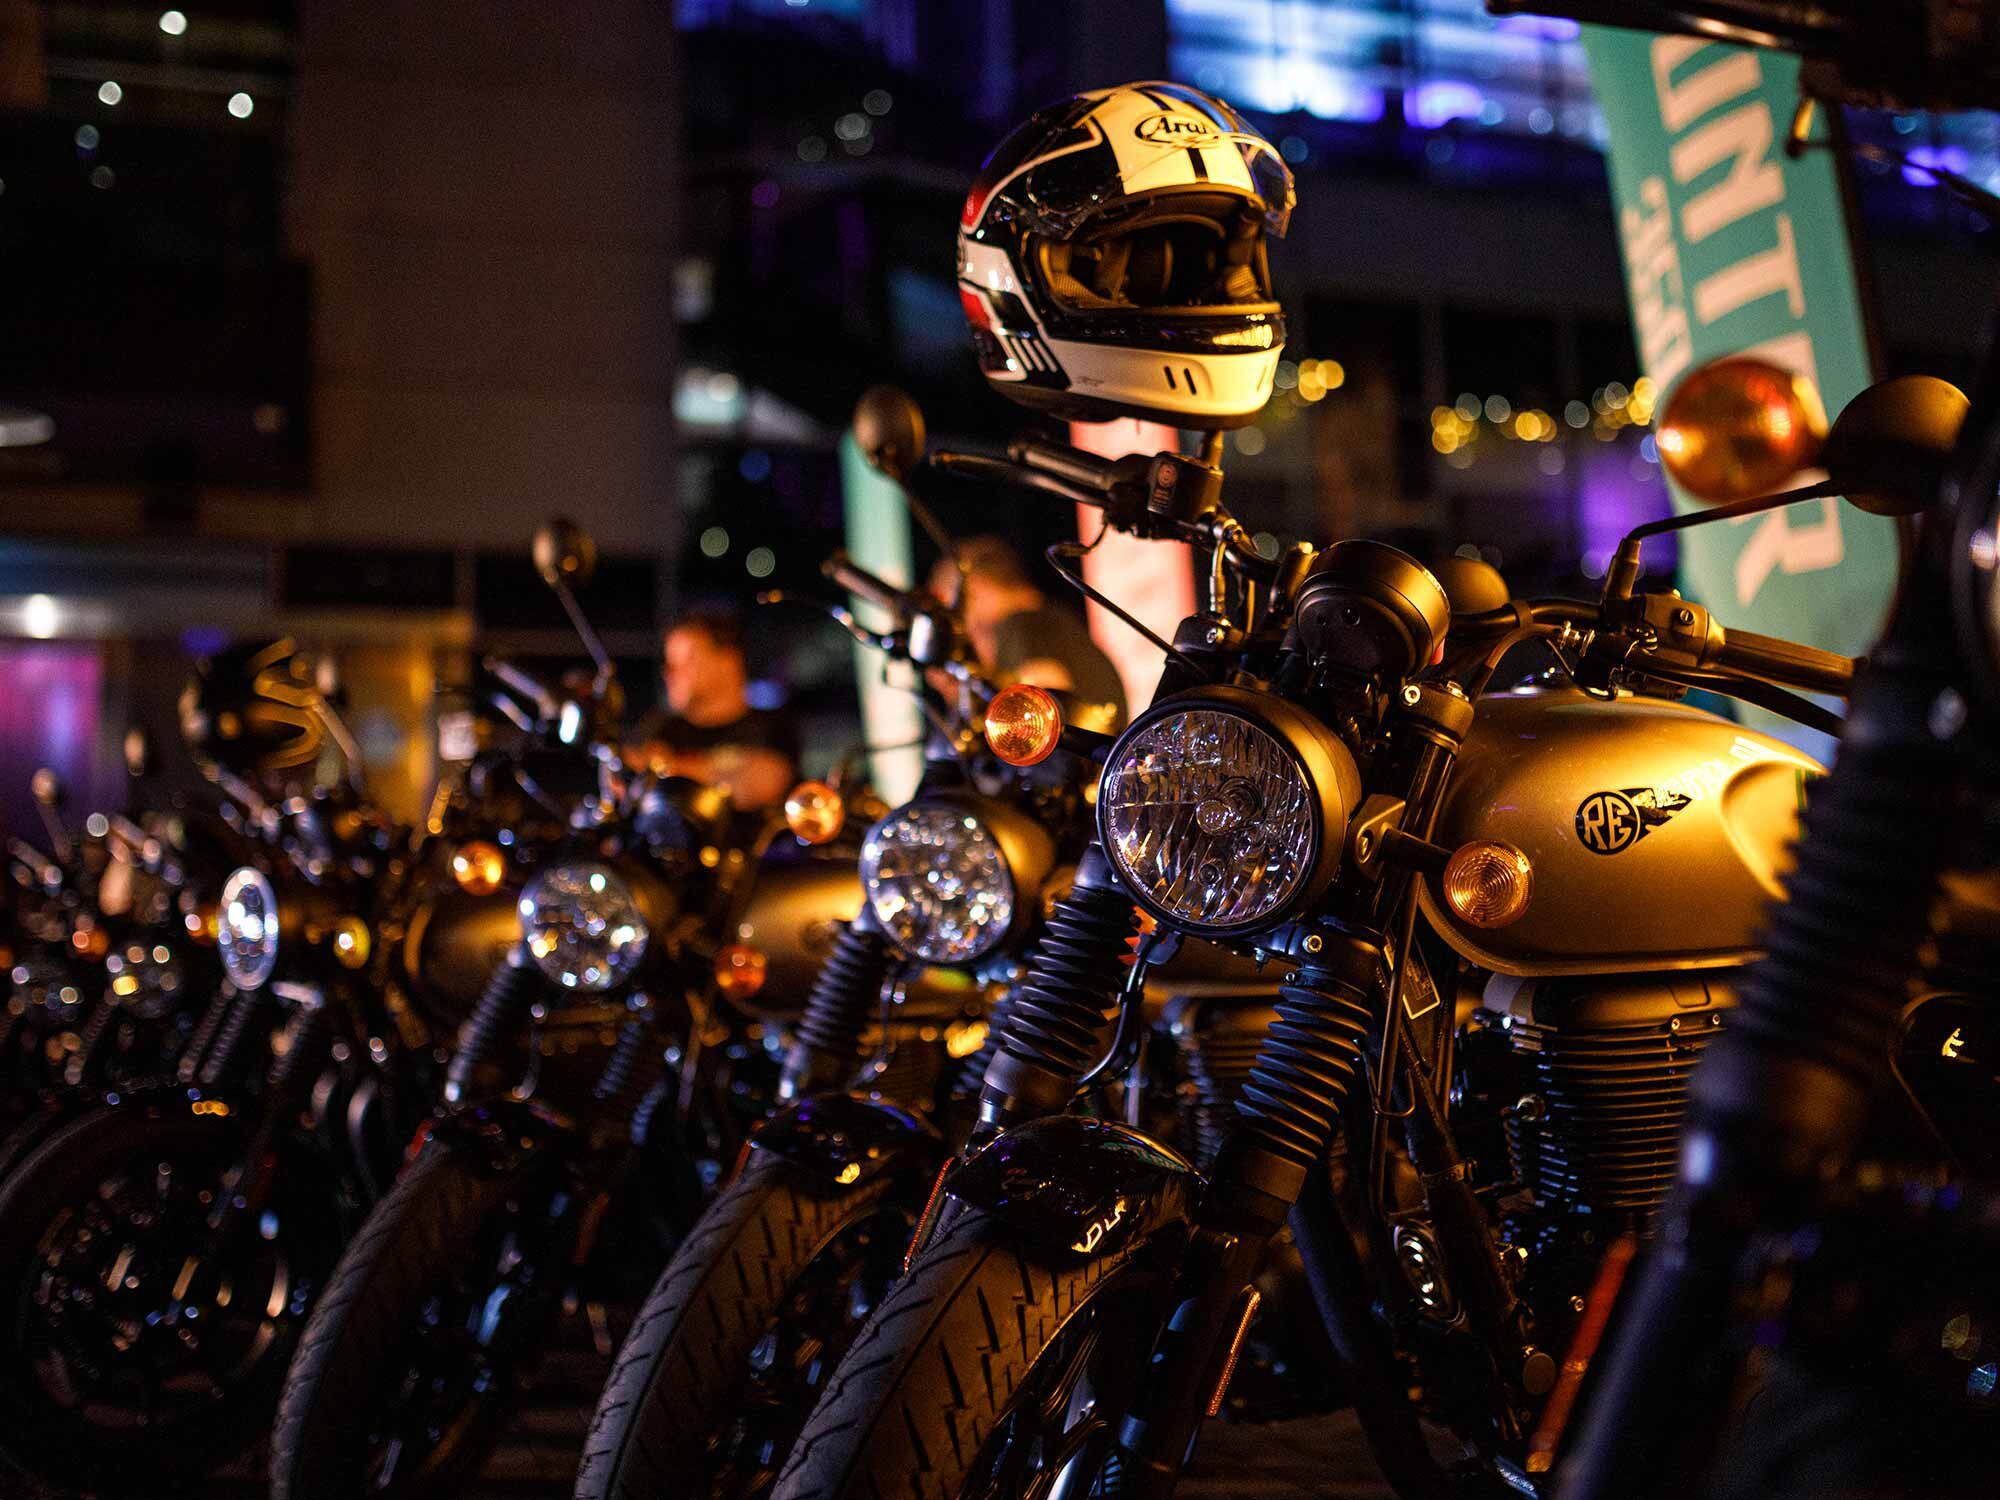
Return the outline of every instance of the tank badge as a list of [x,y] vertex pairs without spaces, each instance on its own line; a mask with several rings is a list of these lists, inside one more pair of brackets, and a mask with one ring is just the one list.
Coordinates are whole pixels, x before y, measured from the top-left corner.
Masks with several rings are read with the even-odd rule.
[[1657,788],[1643,787],[1596,792],[1585,799],[1576,812],[1575,827],[1580,842],[1593,853],[1612,856],[1629,848],[1691,804],[1690,796]]

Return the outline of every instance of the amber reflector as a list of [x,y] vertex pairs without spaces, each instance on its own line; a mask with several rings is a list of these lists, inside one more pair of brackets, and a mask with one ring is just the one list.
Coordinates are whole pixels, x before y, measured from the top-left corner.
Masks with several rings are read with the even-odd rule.
[[1778,492],[1792,476],[1815,461],[1827,429],[1824,409],[1811,381],[1770,363],[1747,357],[1730,357],[1698,367],[1678,384],[1662,411],[1656,440],[1660,460],[1674,480],[1694,498],[1715,506]]
[[787,825],[801,842],[811,845],[824,844],[837,836],[845,823],[844,799],[830,785],[814,780],[806,780],[797,784],[785,799],[784,809]]
[[717,987],[727,999],[743,1000],[755,995],[762,989],[767,976],[768,960],[762,952],[747,945],[734,944],[723,947],[716,955],[713,970]]
[[1050,691],[1027,684],[1016,684],[1002,689],[991,701],[984,716],[984,729],[990,749],[1003,761],[1014,766],[1030,766],[1046,760],[1058,746],[1063,726],[1061,707]]
[[505,858],[499,847],[484,841],[471,841],[461,846],[452,856],[451,865],[453,877],[461,888],[473,895],[487,895],[498,889],[504,881],[506,870]]
[[1524,851],[1499,841],[1477,840],[1461,846],[1450,856],[1441,879],[1446,903],[1457,916],[1472,926],[1488,929],[1505,926],[1519,919],[1529,907],[1532,890],[1532,867]]

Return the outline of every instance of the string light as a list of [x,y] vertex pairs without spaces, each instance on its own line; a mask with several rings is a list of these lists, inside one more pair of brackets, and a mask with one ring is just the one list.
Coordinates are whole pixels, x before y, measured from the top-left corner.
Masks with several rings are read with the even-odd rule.
[[1657,402],[1657,388],[1649,377],[1640,377],[1629,387],[1617,380],[1595,389],[1588,403],[1575,399],[1564,404],[1562,422],[1540,407],[1517,407],[1505,397],[1495,394],[1482,399],[1470,393],[1461,394],[1453,405],[1438,405],[1431,411],[1432,447],[1460,467],[1472,456],[1464,451],[1487,429],[1508,440],[1547,444],[1562,434],[1564,423],[1571,429],[1587,429],[1600,441],[1612,441],[1625,427],[1650,427]]

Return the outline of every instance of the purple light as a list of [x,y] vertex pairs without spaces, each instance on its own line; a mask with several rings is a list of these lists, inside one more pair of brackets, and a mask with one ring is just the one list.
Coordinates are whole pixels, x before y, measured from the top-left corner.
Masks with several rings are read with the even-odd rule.
[[1406,96],[1406,114],[1411,123],[1424,128],[1437,128],[1454,119],[1478,117],[1486,101],[1482,90],[1467,81],[1439,79],[1425,83]]
[[1580,33],[1580,24],[1573,20],[1524,15],[1499,18],[1495,23],[1495,30],[1553,42],[1567,42],[1576,40]]
[[1966,174],[1970,166],[1970,157],[1965,148],[1955,145],[1937,146],[1917,146],[1907,153],[1909,164],[1900,169],[1904,180],[1914,186],[1927,188],[1935,185],[1936,179],[1922,168],[1935,167],[1960,175]]

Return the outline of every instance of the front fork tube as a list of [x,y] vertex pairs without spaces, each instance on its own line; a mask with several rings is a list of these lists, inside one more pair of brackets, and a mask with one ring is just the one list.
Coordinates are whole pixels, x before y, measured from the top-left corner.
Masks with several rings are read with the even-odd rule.
[[226,1244],[260,1220],[278,1172],[278,1136],[295,1128],[310,1099],[313,1085],[330,1054],[334,1028],[331,1002],[323,993],[301,989],[292,999],[297,1008],[286,1029],[287,1046],[271,1071],[254,1127],[239,1157],[225,1175],[218,1203],[208,1219],[216,1244]]

